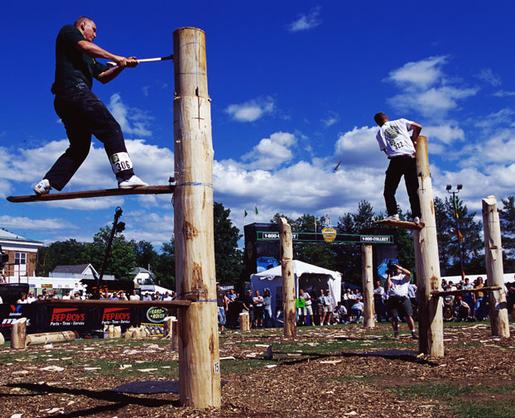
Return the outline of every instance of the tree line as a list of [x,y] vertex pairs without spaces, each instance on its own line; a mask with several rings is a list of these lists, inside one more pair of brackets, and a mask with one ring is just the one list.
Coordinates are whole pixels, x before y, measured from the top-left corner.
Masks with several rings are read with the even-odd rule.
[[[470,212],[463,201],[457,198],[435,198],[435,206],[441,268],[442,275],[460,275],[460,245],[463,255],[465,272],[473,274],[485,272],[481,221],[475,212]],[[117,234],[113,242],[111,255],[105,274],[111,274],[119,278],[131,279],[131,271],[136,267],[150,267],[160,285],[175,289],[175,247],[173,237],[156,250],[149,241],[127,240],[123,234]],[[232,284],[250,280],[245,275],[243,252],[237,246],[242,235],[230,218],[231,210],[216,202],[214,206],[215,255],[217,282]],[[46,277],[57,265],[84,264],[90,263],[99,271],[101,267],[111,227],[105,225],[94,236],[92,242],[79,242],[73,239],[55,242],[40,250],[38,257],[37,274]],[[398,250],[400,263],[414,271],[415,263],[411,235],[405,230],[388,228],[374,223],[385,215],[381,212],[376,212],[370,203],[365,200],[359,203],[356,211],[343,214],[334,226],[339,233],[354,234],[392,234]],[[304,243],[294,245],[294,257],[299,260],[342,272],[346,281],[361,283],[361,250],[359,245],[339,245],[319,243]],[[502,206],[499,210],[504,251],[504,267],[506,272],[515,271],[515,197],[511,196],[502,201]],[[295,219],[278,213],[270,220],[277,223],[279,217],[286,217],[295,232],[321,232],[328,219],[307,213]],[[408,214],[400,212],[401,219],[408,219]]]

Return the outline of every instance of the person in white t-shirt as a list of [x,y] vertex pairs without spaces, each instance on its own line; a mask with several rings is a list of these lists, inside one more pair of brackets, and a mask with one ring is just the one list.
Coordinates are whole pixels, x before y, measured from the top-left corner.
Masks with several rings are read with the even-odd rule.
[[394,336],[397,338],[399,334],[399,329],[398,324],[400,315],[404,316],[414,339],[418,338],[416,334],[411,303],[408,295],[411,278],[411,274],[410,271],[396,264],[392,264],[388,269],[387,274],[386,287],[388,294],[387,306],[388,306],[390,318],[392,324]]
[[402,176],[404,176],[407,191],[410,203],[412,216],[414,222],[419,223],[421,217],[420,204],[417,192],[418,188],[418,180],[416,167],[415,150],[415,145],[422,128],[421,124],[405,119],[401,119],[390,121],[388,116],[384,112],[379,112],[373,117],[379,128],[376,137],[380,148],[387,156],[390,161],[386,174],[384,189],[384,195],[388,217],[385,219],[394,220],[399,220],[397,202],[395,198],[395,194]]

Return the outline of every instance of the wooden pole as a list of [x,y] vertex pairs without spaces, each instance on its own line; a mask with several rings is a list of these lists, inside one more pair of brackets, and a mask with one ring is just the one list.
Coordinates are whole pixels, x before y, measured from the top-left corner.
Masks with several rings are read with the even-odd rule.
[[179,330],[179,362],[180,398],[183,405],[198,408],[221,408],[221,389],[217,316],[213,213],[213,186],[212,182],[213,154],[211,127],[210,100],[208,93],[205,33],[197,28],[180,28],[173,33],[174,49],[175,92],[174,103],[174,147],[175,167],[174,220],[176,263],[176,278],[178,298],[192,300],[190,307],[178,312]]
[[372,245],[362,245],[361,249],[362,253],[362,284],[364,299],[364,318],[363,327],[371,329],[375,327],[374,314],[373,280],[373,254]]
[[248,312],[243,312],[239,314],[240,322],[240,331],[243,332],[249,332],[250,330],[250,317]]
[[295,285],[295,280],[293,266],[293,240],[291,227],[285,218],[281,218],[279,223],[280,233],[281,257],[281,264],[283,284],[283,290],[284,332],[284,336],[288,338],[294,338],[296,335],[296,315],[295,302],[296,298]]
[[26,324],[27,318],[20,318],[13,323],[11,329],[11,348],[17,350],[24,350],[26,347]]
[[497,208],[497,204],[495,196],[488,196],[482,200],[482,207],[485,250],[485,260],[488,286],[496,286],[501,289],[490,292],[490,314],[491,330],[492,336],[498,336],[506,338],[510,338],[509,319],[507,305],[507,297],[504,285],[503,270],[503,254],[499,216]]
[[419,307],[419,351],[432,357],[437,358],[444,356],[443,330],[443,317],[442,312],[443,302],[442,298],[432,298],[430,292],[440,290],[441,281],[436,226],[435,212],[433,198],[432,183],[428,155],[428,142],[426,136],[419,136],[416,146],[416,159],[419,184],[418,195],[420,202],[422,218],[425,227],[414,233],[414,240],[417,270],[417,288]]

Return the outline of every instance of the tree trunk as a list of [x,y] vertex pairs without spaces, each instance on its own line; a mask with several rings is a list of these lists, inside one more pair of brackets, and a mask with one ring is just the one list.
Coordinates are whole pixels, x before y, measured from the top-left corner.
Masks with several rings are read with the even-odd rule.
[[284,321],[284,325],[283,329],[285,337],[292,338],[296,337],[296,313],[295,302],[296,298],[295,287],[295,279],[293,267],[293,240],[291,227],[287,222],[285,218],[281,218],[279,223],[280,231],[281,257],[281,261],[283,285],[283,299]]
[[371,329],[375,327],[374,314],[373,280],[373,254],[372,245],[362,245],[362,284],[364,300],[364,320],[363,324],[365,328]]
[[210,99],[208,94],[205,37],[204,31],[196,28],[182,28],[174,31],[175,81],[174,114],[174,145],[175,167],[174,217],[177,293],[179,299],[189,299],[193,301],[188,309],[179,310],[179,359],[180,397],[182,405],[197,408],[221,408],[221,389],[217,317],[213,214],[213,186],[212,182],[213,156],[211,129]]

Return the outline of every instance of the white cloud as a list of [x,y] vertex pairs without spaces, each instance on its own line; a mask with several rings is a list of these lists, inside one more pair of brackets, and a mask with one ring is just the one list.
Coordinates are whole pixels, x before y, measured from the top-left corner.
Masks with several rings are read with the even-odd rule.
[[149,124],[152,119],[147,113],[137,108],[129,107],[122,102],[120,94],[116,93],[111,96],[109,106],[110,111],[121,127],[123,132],[130,135],[135,135],[143,137],[147,137],[152,135],[152,133],[149,129]]
[[476,75],[477,78],[495,87],[501,86],[502,82],[502,81],[499,75],[495,73],[494,72],[491,68],[486,68],[481,70],[479,74]]
[[253,100],[240,104],[233,104],[228,106],[225,111],[235,120],[239,122],[253,122],[259,119],[265,115],[273,112],[274,108],[274,102],[272,98],[268,97],[264,99],[257,99]]
[[130,240],[140,241],[143,240],[151,242],[155,247],[160,247],[163,242],[167,242],[172,238],[173,228],[173,216],[171,213],[161,214],[144,210],[138,210],[125,213],[126,230],[124,232],[125,237]]
[[315,28],[321,24],[320,13],[320,7],[315,8],[307,14],[302,14],[293,22],[288,25],[288,30],[291,32],[296,32],[309,30]]
[[494,94],[495,97],[511,97],[515,96],[515,91],[512,91],[500,90],[495,93]]
[[388,79],[402,86],[406,85],[410,86],[415,86],[421,88],[426,88],[434,84],[441,79],[443,74],[442,67],[449,59],[445,56],[437,56],[414,62],[408,62],[401,67],[390,72]]
[[436,126],[424,126],[423,130],[423,134],[433,139],[433,138],[438,140],[445,144],[450,144],[455,141],[460,141],[465,138],[465,134],[463,130],[457,126],[446,124]]
[[297,142],[294,134],[286,132],[275,132],[269,136],[271,137],[261,139],[259,143],[248,153],[241,157],[243,161],[250,161],[247,165],[248,168],[257,168],[265,170],[277,168],[282,164],[292,159],[293,155],[292,151],[290,149]]
[[477,88],[470,88],[458,86],[447,78],[442,68],[448,59],[446,56],[438,56],[429,58],[415,62],[410,62],[395,70],[391,71],[387,80],[393,82],[401,89],[401,93],[389,99],[390,104],[400,111],[413,111],[418,112],[427,117],[444,118],[448,112],[458,107],[458,102],[468,97],[473,96],[480,90]]
[[360,128],[356,127],[340,135],[335,145],[335,155],[339,161],[341,161],[344,166],[347,165],[369,167],[382,167],[386,165],[385,161],[386,157],[384,153],[380,151],[376,138],[378,127],[371,127],[365,126]]
[[[39,180],[65,150],[69,144],[68,140],[59,140],[50,142],[38,148],[22,149],[11,152],[7,149],[0,147],[0,195],[12,191],[13,183],[23,183],[26,191],[19,194],[32,194],[31,184]],[[127,149],[134,164],[134,169],[137,175],[150,184],[168,184],[168,179],[174,173],[173,153],[167,148],[149,144],[142,140],[126,140]],[[100,144],[93,144],[89,154],[86,160],[64,190],[116,188],[117,184],[104,150]],[[88,199],[76,201],[49,202],[45,204],[63,208],[89,210],[106,208],[114,204],[120,204],[124,200],[119,198]],[[32,167],[28,171],[27,167]]]
[[327,118],[321,120],[325,127],[329,127],[339,122],[340,118],[338,114],[335,112],[330,111],[327,117]]
[[62,219],[49,218],[47,219],[36,219],[25,217],[4,215],[0,215],[0,226],[11,228],[14,230],[61,230],[65,228],[70,229],[77,229],[78,227]]

